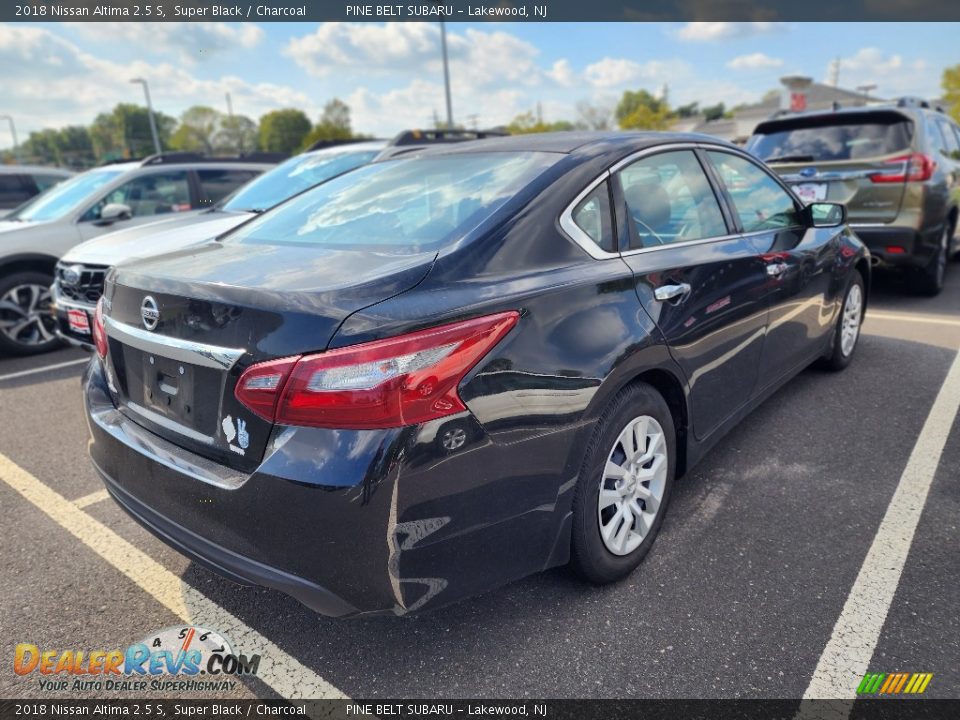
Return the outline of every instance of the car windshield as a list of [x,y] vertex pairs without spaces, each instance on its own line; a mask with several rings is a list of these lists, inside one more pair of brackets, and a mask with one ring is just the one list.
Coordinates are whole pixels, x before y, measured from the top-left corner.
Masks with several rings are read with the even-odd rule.
[[225,238],[226,242],[269,244],[307,244],[322,247],[345,247],[405,253],[432,251],[462,236],[477,226],[559,158],[557,154],[535,152],[513,153],[500,152],[427,156],[374,163],[322,184],[267,213]]
[[122,174],[123,170],[91,170],[60,183],[19,208],[8,219],[31,222],[51,221],[56,220],[66,215],[89,199],[92,193],[109,182]]
[[267,209],[312,186],[372,161],[380,150],[345,150],[338,152],[324,152],[302,155],[290,159],[245,185],[224,202],[222,208],[227,211],[240,212],[261,211]]
[[794,121],[778,127],[776,123],[762,125],[748,143],[747,149],[766,162],[792,162],[837,161],[865,159],[901,152],[909,148],[911,139],[911,123],[901,117],[898,121],[865,122],[863,117],[842,118],[836,117],[810,119],[810,123],[802,124]]

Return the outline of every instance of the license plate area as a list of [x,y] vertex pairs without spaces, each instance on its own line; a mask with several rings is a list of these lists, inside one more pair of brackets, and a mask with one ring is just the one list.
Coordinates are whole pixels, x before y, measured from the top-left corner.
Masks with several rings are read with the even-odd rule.
[[86,311],[79,309],[72,308],[67,311],[68,325],[70,331],[79,334],[86,335],[90,335],[90,326],[89,317]]
[[206,438],[211,442],[216,435],[217,421],[217,411],[220,405],[221,384],[222,378],[218,370],[193,365],[136,349],[129,346],[123,346],[125,387],[129,402],[146,410],[146,416],[159,416],[175,424]]
[[793,185],[793,189],[803,202],[808,203],[823,201],[827,198],[828,190],[828,183],[802,183]]

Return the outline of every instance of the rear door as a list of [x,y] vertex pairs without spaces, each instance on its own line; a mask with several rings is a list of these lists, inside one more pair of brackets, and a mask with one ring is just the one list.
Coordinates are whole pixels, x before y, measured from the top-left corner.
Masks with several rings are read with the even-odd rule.
[[841,112],[828,114],[800,115],[760,123],[748,144],[748,149],[769,165],[789,184],[804,202],[826,201],[846,204],[851,224],[887,223],[896,219],[903,199],[910,153],[916,128],[909,116],[895,110],[873,110],[861,112]]
[[698,152],[692,147],[647,153],[612,174],[618,214],[626,220],[626,243],[621,238],[620,253],[634,273],[637,295],[664,335],[673,356],[683,370],[691,387],[692,423],[696,438],[706,437],[755,394],[767,315],[765,296],[766,267],[754,245],[734,232],[730,219],[707,175]]
[[771,173],[743,155],[719,150],[709,150],[706,156],[729,197],[737,228],[759,251],[765,275],[763,293],[770,310],[759,378],[759,388],[764,388],[808,362],[825,341],[825,335],[832,330],[835,311],[832,270],[837,264],[843,228],[807,228],[801,206]]

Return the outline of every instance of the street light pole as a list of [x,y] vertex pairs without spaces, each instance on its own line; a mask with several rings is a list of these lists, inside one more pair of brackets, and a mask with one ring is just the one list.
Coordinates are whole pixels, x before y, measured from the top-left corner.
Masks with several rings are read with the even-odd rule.
[[148,110],[148,115],[155,152],[159,154],[162,152],[155,120],[147,81],[142,78],[134,78],[129,81],[134,84],[141,84],[143,87]]
[[453,120],[451,94],[448,56],[445,25],[444,21],[440,21],[441,37],[444,77],[446,102],[447,120],[447,129],[453,129]]
[[2,115],[0,118],[6,119],[8,121],[13,142],[13,146],[14,158],[19,165],[21,159],[17,136],[13,117],[10,115]]

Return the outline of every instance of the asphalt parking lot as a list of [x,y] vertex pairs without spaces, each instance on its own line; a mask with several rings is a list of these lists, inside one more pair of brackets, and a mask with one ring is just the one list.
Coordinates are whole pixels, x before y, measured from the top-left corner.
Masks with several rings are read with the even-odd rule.
[[[276,591],[236,586],[187,561],[136,525],[106,495],[88,460],[78,379],[85,354],[68,349],[38,359],[0,359],[0,520],[4,529],[0,591],[0,697],[49,697],[33,678],[14,675],[9,658],[18,642],[53,649],[122,647],[160,629],[189,621],[224,632],[241,648],[264,653],[260,679],[242,681],[220,697],[335,696],[394,698],[731,697],[799,697],[806,693],[875,539],[890,505],[918,439],[937,427],[926,422],[960,347],[960,265],[953,263],[945,291],[934,300],[910,296],[893,279],[878,279],[857,357],[844,374],[807,370],[758,409],[677,486],[661,535],[640,570],[619,585],[603,588],[585,586],[564,570],[553,570],[479,597],[420,617],[336,621],[317,616]],[[877,624],[876,640],[856,649],[872,672],[933,672],[926,696],[960,698],[960,469],[960,422],[951,413],[944,447],[916,527],[902,573],[884,574],[867,595],[894,592],[889,608],[846,609],[847,626]]]

